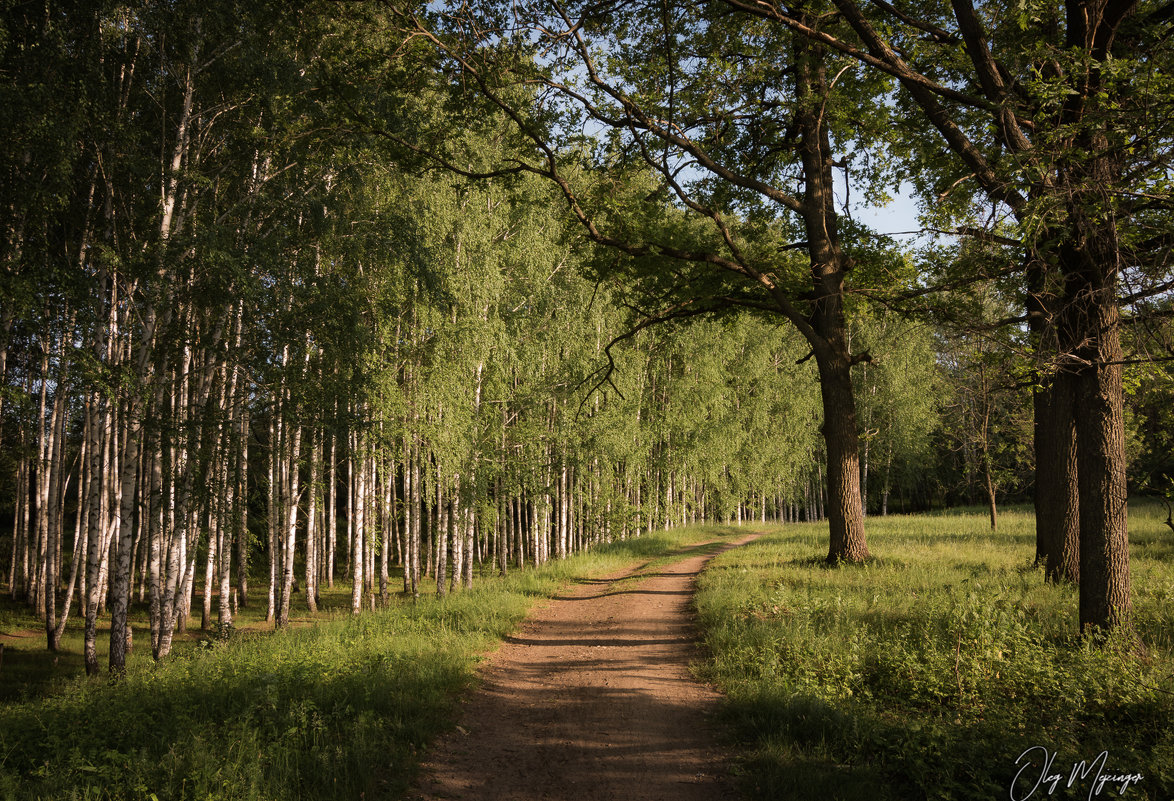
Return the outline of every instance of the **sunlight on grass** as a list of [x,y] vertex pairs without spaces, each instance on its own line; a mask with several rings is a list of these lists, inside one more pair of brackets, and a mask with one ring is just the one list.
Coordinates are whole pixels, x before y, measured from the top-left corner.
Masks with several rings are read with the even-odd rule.
[[[1049,586],[1034,567],[1034,520],[1028,513],[1001,514],[997,534],[982,513],[869,518],[869,541],[876,559],[857,567],[826,569],[817,557],[826,550],[826,526],[804,524],[773,528],[760,540],[719,557],[702,577],[696,603],[711,658],[702,674],[728,693],[728,717],[748,755],[742,767],[748,796],[766,799],[1006,799],[1016,772],[1015,760],[1029,746],[1043,746],[1053,751],[1067,778],[1073,763],[1109,751],[1112,772],[1141,772],[1146,780],[1129,788],[1125,797],[1166,801],[1174,796],[1174,676],[1171,536],[1150,507],[1141,506],[1131,515],[1137,640],[1095,649],[1075,636],[1077,600],[1074,588]],[[1050,798],[1088,798],[1089,782],[1060,788]]]
[[125,681],[111,685],[105,680],[61,680],[44,697],[0,705],[0,798],[223,799],[370,799],[400,797],[409,785],[424,746],[452,724],[458,696],[473,683],[480,657],[516,628],[536,599],[553,595],[575,579],[602,575],[683,553],[697,542],[740,532],[712,527],[698,527],[625,541],[534,570],[478,579],[474,588],[440,600],[430,594],[416,602],[397,598],[390,608],[357,617],[328,612],[319,624],[265,635],[254,633],[184,649],[160,667],[149,662],[146,632]]

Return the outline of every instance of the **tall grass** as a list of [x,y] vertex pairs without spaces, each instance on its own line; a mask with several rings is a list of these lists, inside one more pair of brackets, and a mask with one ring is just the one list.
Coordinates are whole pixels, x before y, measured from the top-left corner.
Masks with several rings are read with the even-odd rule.
[[452,722],[457,696],[472,683],[480,656],[518,625],[535,599],[552,595],[571,580],[689,551],[690,544],[716,535],[716,529],[690,529],[629,540],[535,570],[513,573],[508,579],[480,578],[474,588],[440,600],[429,596],[355,618],[341,615],[309,627],[262,635],[242,635],[190,649],[156,668],[141,659],[119,683],[81,679],[63,683],[49,695],[0,706],[0,797],[7,799],[57,798],[164,799],[370,799],[400,797],[409,785],[422,748]]
[[[877,559],[859,567],[825,568],[817,556],[826,550],[826,526],[794,525],[773,529],[759,541],[721,556],[702,577],[696,605],[712,659],[702,670],[728,694],[728,716],[747,754],[742,767],[745,790],[754,799],[961,799],[1090,798],[1095,771],[1067,786],[1074,765],[1108,751],[1104,773],[1141,773],[1145,779],[1127,788],[1125,797],[1166,801],[1174,798],[1174,542],[1151,508],[1140,507],[1131,518],[1136,636],[1098,646],[1076,637],[1076,589],[1047,585],[1034,567],[1034,520],[1025,513],[1002,514],[995,534],[982,514],[870,518],[869,544]],[[1041,771],[1045,748],[1062,780],[1031,791]],[[1101,797],[1115,796],[1117,784],[1105,786]],[[1031,747],[1040,747],[1017,765],[1016,759]]]

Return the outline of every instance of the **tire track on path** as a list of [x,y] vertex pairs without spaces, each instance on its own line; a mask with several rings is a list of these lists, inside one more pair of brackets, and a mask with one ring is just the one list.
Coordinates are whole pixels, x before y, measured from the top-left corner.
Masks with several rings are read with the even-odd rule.
[[700,657],[691,605],[695,581],[709,558],[758,537],[751,535],[719,547],[696,546],[697,554],[642,573],[641,567],[612,577],[585,581],[533,611],[516,634],[486,661],[480,687],[465,704],[457,729],[441,738],[423,766],[411,798],[420,801],[720,801],[737,797],[728,773],[728,757],[717,744],[711,717],[721,696],[693,679],[688,666]]

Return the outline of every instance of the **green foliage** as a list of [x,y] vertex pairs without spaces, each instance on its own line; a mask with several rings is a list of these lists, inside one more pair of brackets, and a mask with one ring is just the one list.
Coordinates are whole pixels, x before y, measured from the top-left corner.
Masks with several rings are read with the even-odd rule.
[[867,461],[862,453],[862,464],[868,464],[869,480],[866,489],[869,512],[879,510],[890,492],[911,477],[916,481],[922,479],[925,465],[934,458],[930,435],[940,426],[944,392],[948,391],[937,359],[931,329],[891,314],[877,315],[860,314],[853,320],[852,333],[855,349],[873,354],[872,361],[858,366],[853,374],[862,451],[867,447]]
[[[1156,361],[1131,367],[1126,373],[1127,395],[1126,401],[1127,419],[1131,434],[1130,473],[1131,485],[1144,493],[1163,496],[1174,502],[1174,368],[1169,361]],[[1142,347],[1152,348],[1170,337],[1169,326],[1147,324],[1141,329]]]
[[[1073,761],[1091,760],[1107,748],[1111,771],[1146,776],[1126,797],[1168,799],[1174,787],[1170,756],[1174,751],[1174,696],[1170,564],[1154,509],[1143,506],[1132,515],[1136,596],[1136,637],[1099,645],[1071,636],[1076,598],[1068,588],[1045,585],[1041,574],[1029,566],[1035,549],[1030,515],[1004,512],[1001,533],[991,535],[981,514],[871,519],[870,537],[885,557],[851,569],[820,569],[809,556],[819,548],[820,531],[806,524],[773,529],[763,539],[720,557],[702,577],[696,604],[711,657],[702,672],[729,694],[727,717],[747,750],[746,785],[754,797],[976,799],[1008,797],[1020,753],[1035,745],[1057,752],[1056,767],[1067,776]],[[1088,783],[1054,797],[1087,798]]]

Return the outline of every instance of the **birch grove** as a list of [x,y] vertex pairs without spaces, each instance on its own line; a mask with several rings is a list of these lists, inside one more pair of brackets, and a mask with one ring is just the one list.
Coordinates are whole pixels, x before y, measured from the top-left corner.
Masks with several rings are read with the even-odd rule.
[[[428,592],[461,593],[480,575],[532,568],[606,542],[703,520],[819,519],[827,492],[816,373],[795,335],[755,317],[712,315],[689,324],[647,328],[624,282],[600,278],[597,253],[580,240],[546,183],[523,176],[467,183],[379,140],[354,136],[339,109],[334,70],[348,37],[306,37],[286,20],[223,13],[229,6],[179,3],[170,14],[100,8],[49,31],[43,19],[14,17],[13,34],[29,47],[4,54],[8,74],[46,83],[68,62],[88,94],[21,112],[65,133],[46,143],[22,129],[5,145],[0,325],[0,435],[4,450],[0,508],[7,591],[42,619],[49,649],[58,648],[71,620],[81,623],[86,670],[100,672],[99,632],[109,630],[108,670],[121,674],[133,648],[165,660],[188,626],[226,637],[250,604],[278,629],[324,607],[360,612]],[[437,88],[402,75],[395,106],[425,127],[438,125]],[[506,146],[495,132],[469,129],[472,150],[493,162]],[[50,181],[58,204],[21,188]],[[900,446],[886,437],[886,483]]]

